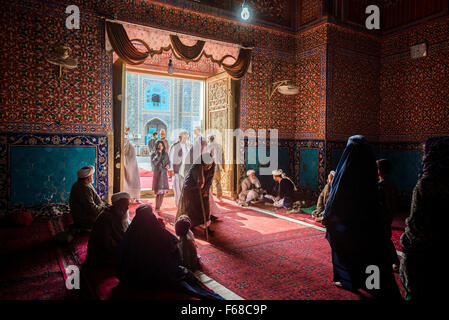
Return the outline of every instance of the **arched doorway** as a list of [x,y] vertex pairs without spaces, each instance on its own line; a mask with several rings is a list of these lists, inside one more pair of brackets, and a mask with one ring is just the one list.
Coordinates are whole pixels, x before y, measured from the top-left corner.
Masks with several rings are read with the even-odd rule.
[[166,133],[167,131],[167,125],[161,120],[157,118],[153,118],[153,119],[147,122],[145,126],[145,136],[146,136],[145,140],[145,144],[147,145],[149,140],[152,136],[153,132],[157,132],[160,133],[163,129]]

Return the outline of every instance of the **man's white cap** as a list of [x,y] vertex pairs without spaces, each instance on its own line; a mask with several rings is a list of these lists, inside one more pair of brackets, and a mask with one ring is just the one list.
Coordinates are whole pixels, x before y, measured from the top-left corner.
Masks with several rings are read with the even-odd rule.
[[276,175],[277,176],[282,175],[283,172],[282,169],[276,169],[278,170],[273,170],[272,173],[272,175]]
[[82,168],[77,172],[78,178],[79,178],[83,179],[93,175],[95,171],[95,168],[92,166],[87,166]]
[[329,174],[335,176],[335,174],[336,172],[332,170],[332,172],[331,170]]
[[111,201],[113,204],[118,201],[122,199],[126,199],[130,200],[131,198],[129,194],[130,193],[124,192],[119,192],[114,194],[113,194],[111,198]]
[[255,170],[251,170],[253,169],[247,171],[247,176],[251,176],[249,175],[254,174],[256,173]]

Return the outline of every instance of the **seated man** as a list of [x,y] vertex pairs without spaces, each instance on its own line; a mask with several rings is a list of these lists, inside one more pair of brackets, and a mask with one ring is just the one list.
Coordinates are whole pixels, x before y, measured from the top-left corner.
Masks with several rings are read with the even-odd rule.
[[331,171],[329,175],[328,176],[327,183],[320,194],[317,203],[317,209],[312,212],[312,216],[314,217],[316,222],[321,222],[323,219],[323,212],[324,212],[327,201],[330,195],[330,191],[331,183],[335,174],[335,171]]
[[282,208],[282,207],[286,208],[290,208],[294,201],[293,196],[293,192],[296,191],[296,187],[292,180],[283,173],[282,169],[272,171],[274,182],[275,180],[275,185],[272,192],[272,195],[265,195],[264,198],[265,201],[273,203],[275,207]]
[[103,266],[115,266],[117,260],[118,248],[128,226],[128,212],[130,200],[131,199],[129,194],[125,192],[118,192],[120,193],[113,194],[111,199],[112,205],[108,207],[100,214],[93,227],[89,240],[87,250],[86,263],[90,265]]
[[70,210],[74,223],[71,228],[72,232],[85,231],[90,231],[99,215],[106,206],[106,205],[100,198],[92,185],[95,168],[92,166],[82,167],[77,173],[79,179],[74,183],[71,189],[69,202]]
[[247,170],[247,177],[242,181],[241,186],[242,189],[239,195],[239,205],[243,206],[247,206],[251,201],[257,200],[261,200],[263,197],[264,191],[261,186],[261,184],[255,173],[255,170]]

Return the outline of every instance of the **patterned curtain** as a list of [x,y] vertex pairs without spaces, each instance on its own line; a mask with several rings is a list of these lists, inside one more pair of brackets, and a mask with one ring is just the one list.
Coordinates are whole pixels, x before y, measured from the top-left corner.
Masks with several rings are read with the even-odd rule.
[[142,52],[136,49],[129,39],[126,32],[124,28],[121,24],[113,23],[106,21],[106,30],[109,41],[113,49],[121,59],[127,63],[127,64],[136,65],[142,64],[147,58],[150,54],[147,52]]
[[[206,42],[202,40],[198,40],[191,46],[187,46],[182,43],[178,36],[170,35],[170,43],[168,46],[159,48],[159,50],[152,50],[144,40],[138,39],[134,39],[130,40],[122,24],[114,23],[107,21],[106,26],[107,35],[112,48],[123,61],[128,64],[135,65],[141,64],[150,56],[161,54],[165,51],[171,50],[176,58],[182,60],[189,62],[197,62],[204,56],[220,66],[234,79],[241,79],[246,73],[249,67],[251,60],[251,49],[240,48],[237,60],[231,55],[224,55],[219,60],[215,59],[212,54],[206,53],[204,49]],[[146,48],[146,52],[139,51],[131,42],[139,42]],[[232,64],[226,64],[222,62],[227,58],[232,58],[236,61]]]
[[251,59],[251,55],[252,51],[251,49],[247,49],[241,48],[236,62],[234,64],[230,65],[223,64],[224,69],[232,78],[237,80],[243,78],[247,71],[250,65]]
[[198,40],[195,45],[191,46],[187,46],[183,44],[180,40],[178,36],[170,35],[171,46],[172,46],[174,52],[182,58],[183,60],[190,61],[194,60],[200,56],[203,51],[204,46],[206,42],[202,40]]

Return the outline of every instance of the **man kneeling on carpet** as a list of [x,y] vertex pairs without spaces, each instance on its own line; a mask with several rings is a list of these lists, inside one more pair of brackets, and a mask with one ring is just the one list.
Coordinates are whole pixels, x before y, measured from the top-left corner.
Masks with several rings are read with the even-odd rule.
[[287,209],[291,207],[294,201],[293,192],[297,190],[295,185],[292,180],[284,174],[281,168],[276,170],[272,171],[273,177],[275,184],[271,195],[265,195],[263,199],[267,202],[273,203],[274,206],[278,208],[287,208]]
[[106,204],[102,201],[92,185],[93,181],[93,176],[96,169],[92,166],[87,166],[80,169],[77,173],[78,179],[71,188],[69,204],[70,208],[70,213],[75,223],[71,227],[71,233],[77,233],[80,231],[90,231],[101,212],[106,208]]
[[327,183],[320,194],[317,203],[316,208],[317,209],[312,212],[312,216],[314,217],[316,222],[321,222],[323,219],[323,212],[324,212],[327,201],[330,195],[330,191],[331,183],[335,174],[335,171],[331,171],[329,175],[328,176]]
[[219,300],[223,300],[223,298],[204,287],[200,281],[189,271],[181,265],[182,263],[180,252],[178,246],[179,241],[176,236],[169,232],[154,214],[151,205],[143,204],[136,209],[136,214],[125,234],[120,245],[117,268],[117,276],[120,281],[119,286],[123,286],[151,290],[169,289],[182,292],[201,299]]
[[113,194],[111,199],[112,205],[107,208],[100,214],[93,227],[89,240],[87,250],[86,263],[90,265],[103,266],[115,266],[117,259],[118,248],[123,237],[128,227],[128,222],[129,216],[128,211],[131,198],[129,194],[125,192],[118,192],[120,193]]
[[246,178],[242,180],[241,187],[242,189],[239,195],[239,205],[243,206],[247,206],[252,201],[258,200],[262,200],[265,190],[261,188],[261,184],[255,173],[255,170],[248,170]]

